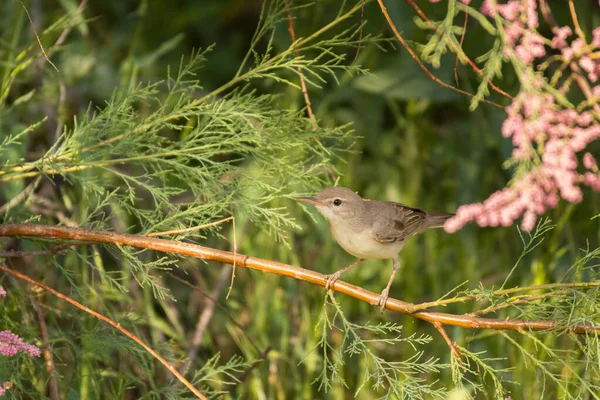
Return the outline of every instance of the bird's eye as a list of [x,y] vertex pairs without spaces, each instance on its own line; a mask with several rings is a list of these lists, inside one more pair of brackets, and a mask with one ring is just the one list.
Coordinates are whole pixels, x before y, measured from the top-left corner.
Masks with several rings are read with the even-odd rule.
[[340,206],[342,204],[342,200],[340,199],[334,199],[333,204],[336,206]]

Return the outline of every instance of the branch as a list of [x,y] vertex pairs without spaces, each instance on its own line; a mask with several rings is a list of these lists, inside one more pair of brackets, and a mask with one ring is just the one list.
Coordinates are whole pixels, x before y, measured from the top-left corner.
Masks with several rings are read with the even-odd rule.
[[[475,95],[457,88],[442,81],[430,72],[412,49],[408,45],[404,38],[400,35],[396,27],[390,17],[384,4],[383,5],[383,0],[377,0],[382,12],[394,34],[401,43],[403,47],[407,50],[410,55],[417,63],[421,69],[425,72],[428,77],[437,83],[444,87],[464,95],[474,98]],[[482,99],[481,101],[495,106],[502,109],[504,108],[503,106],[485,99]]]
[[23,8],[27,16],[32,27],[33,32],[39,45],[40,49],[48,63],[51,64],[54,69],[58,72],[60,72],[58,68],[56,66],[49,58],[42,44],[34,25],[35,25],[30,15],[28,10],[21,0],[18,0],[21,5]]
[[[197,322],[196,327],[185,362],[179,369],[182,374],[186,373],[189,367],[195,360],[202,340],[207,327],[213,316],[216,302],[209,302],[204,308]],[[214,299],[218,299],[224,286],[225,282],[229,275],[230,265],[223,269],[210,295]]]
[[[118,323],[59,292],[53,289],[48,286],[36,281],[29,277],[0,264],[0,270],[10,274],[31,284],[41,288],[59,298],[105,322],[112,326],[141,346],[149,353],[160,362],[186,386],[191,391],[201,400],[208,400],[205,396],[200,393],[196,388],[165,359],[157,353],[149,346],[138,337],[123,327]],[[75,228],[64,228],[80,231],[84,229]]]
[[[302,67],[298,65],[297,69],[300,81],[302,93],[303,93],[308,115],[311,122],[313,131],[318,131],[318,126],[315,117],[312,110],[311,103],[308,93],[307,88],[304,77]],[[285,7],[287,15],[288,23],[288,30],[289,30],[292,42],[292,46],[295,47],[294,44],[296,41],[296,36],[295,31],[293,25],[293,19],[288,0],[285,0]],[[295,50],[296,57],[300,58],[298,50]]]
[[[289,277],[325,287],[327,283],[327,275],[291,265],[197,245],[131,234],[119,234],[114,232],[76,228],[28,224],[0,225],[0,236],[17,236],[72,240],[141,248],[188,256],[231,264],[235,263],[239,266]],[[521,320],[484,318],[471,315],[459,315],[447,313],[424,311],[413,312],[417,305],[391,298],[387,302],[385,308],[429,322],[474,329],[515,330],[547,331],[562,327],[554,320]],[[343,293],[378,307],[379,293],[370,292],[360,287],[338,280],[333,290]],[[600,325],[592,323],[579,323],[569,327],[564,327],[566,331],[579,334],[590,334],[600,332]]]
[[[542,290],[546,290],[560,288],[591,288],[600,286],[600,282],[574,282],[570,283],[552,283],[527,286],[495,290],[489,294],[493,296],[498,296],[528,291]],[[422,310],[434,307],[445,306],[450,304],[475,300],[482,298],[482,294],[473,294],[453,298],[421,303],[414,305],[413,312],[415,311]],[[482,313],[479,310],[477,314]]]
[[[430,25],[436,32],[440,38],[445,41],[457,55],[461,55],[473,70],[485,81],[486,81],[491,88],[498,93],[510,99],[514,99],[512,96],[496,86],[487,78],[483,72],[465,53],[462,48],[455,45],[455,43],[450,40],[439,31],[435,25],[412,0],[406,0],[415,10],[420,17]],[[464,34],[466,27],[468,12],[465,12],[465,19],[462,37],[460,43],[462,45]]]
[[39,304],[32,295],[30,299],[37,316],[40,327],[40,331],[44,345],[43,344],[44,349],[43,354],[46,361],[46,370],[49,374],[48,387],[50,394],[50,398],[53,400],[60,400],[60,396],[56,377],[55,366],[49,340],[48,328],[45,321],[44,316]]
[[444,328],[442,324],[438,322],[434,322],[433,325],[440,333],[448,345],[450,349],[452,354],[456,357],[461,365],[462,366],[463,364],[462,359],[454,344],[448,335]]

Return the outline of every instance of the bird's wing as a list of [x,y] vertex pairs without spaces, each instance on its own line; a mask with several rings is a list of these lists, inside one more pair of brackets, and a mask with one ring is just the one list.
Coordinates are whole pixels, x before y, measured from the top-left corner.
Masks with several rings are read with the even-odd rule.
[[389,211],[379,216],[373,225],[373,233],[376,240],[383,243],[388,243],[403,242],[409,237],[418,232],[423,228],[426,218],[426,214],[424,211],[398,203],[392,202],[382,202]]

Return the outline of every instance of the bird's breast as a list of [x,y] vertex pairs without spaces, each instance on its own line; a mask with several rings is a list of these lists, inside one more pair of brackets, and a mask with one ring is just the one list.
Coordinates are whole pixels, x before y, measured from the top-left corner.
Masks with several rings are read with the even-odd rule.
[[337,226],[331,225],[331,229],[333,237],[343,249],[357,258],[366,259],[386,259],[395,257],[402,248],[405,243],[384,243],[376,241],[370,229],[365,229],[361,231],[357,231],[348,226]]

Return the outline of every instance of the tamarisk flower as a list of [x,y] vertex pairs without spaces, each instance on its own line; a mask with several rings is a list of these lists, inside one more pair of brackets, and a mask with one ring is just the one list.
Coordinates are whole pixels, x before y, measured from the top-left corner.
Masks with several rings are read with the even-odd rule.
[[35,356],[39,357],[41,353],[38,347],[32,345],[25,342],[17,335],[8,330],[0,331],[0,354],[6,356],[13,356],[19,352],[25,353],[31,356]]
[[[535,60],[545,56],[546,51],[544,38],[537,32],[538,23],[537,6],[535,0],[510,0],[505,5],[485,0],[480,11],[491,18],[499,14],[505,20],[504,53],[505,57],[513,57],[522,62],[521,90],[506,109],[507,117],[502,126],[502,136],[511,139],[513,144],[512,161],[516,171],[515,178],[510,186],[495,192],[481,204],[470,204],[459,207],[454,217],[447,221],[444,227],[449,232],[454,232],[473,220],[481,226],[509,226],[522,215],[521,229],[528,232],[534,228],[537,217],[558,204],[560,198],[572,203],[579,203],[584,195],[579,185],[584,184],[600,192],[600,172],[595,158],[588,152],[583,157],[583,165],[588,171],[583,174],[578,172],[579,164],[577,153],[581,152],[592,142],[600,138],[600,127],[590,112],[571,109],[557,103],[555,95],[547,90],[542,76],[535,73],[531,65]],[[590,82],[596,82],[600,76],[600,62],[597,57],[592,57],[592,52],[600,47],[600,27],[594,30],[591,44],[586,44],[580,37],[568,43],[573,30],[569,27],[560,27],[554,31],[550,46],[560,51],[564,62],[577,62]],[[600,99],[600,85],[592,88],[593,96]]]

